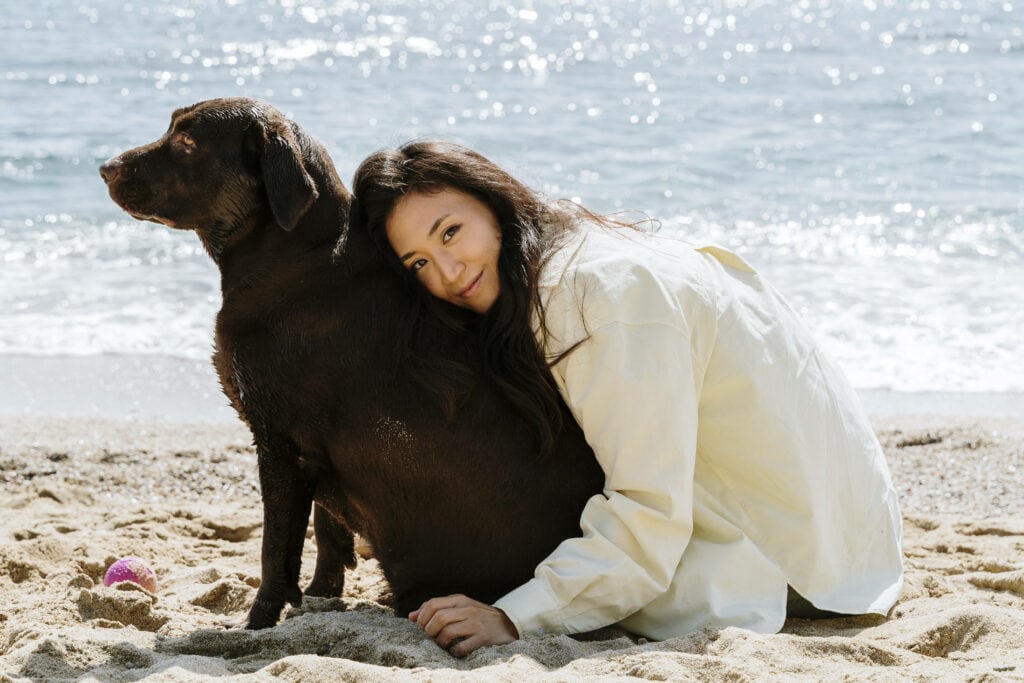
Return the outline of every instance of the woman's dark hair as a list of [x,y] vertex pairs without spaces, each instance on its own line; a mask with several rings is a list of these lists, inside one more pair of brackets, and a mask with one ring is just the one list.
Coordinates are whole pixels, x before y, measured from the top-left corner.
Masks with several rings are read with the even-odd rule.
[[549,242],[557,237],[544,228],[560,214],[536,193],[485,157],[457,144],[440,141],[412,141],[396,149],[378,151],[364,160],[355,173],[350,229],[366,233],[433,314],[454,323],[457,319],[450,307],[434,299],[399,260],[387,240],[385,223],[398,201],[410,192],[432,193],[450,189],[463,191],[485,202],[495,213],[501,233],[501,247],[498,259],[499,295],[493,306],[474,323],[478,332],[484,373],[537,431],[541,453],[550,450],[561,424],[560,398],[549,367],[533,334],[533,316],[536,311],[543,326],[543,312],[536,282]]

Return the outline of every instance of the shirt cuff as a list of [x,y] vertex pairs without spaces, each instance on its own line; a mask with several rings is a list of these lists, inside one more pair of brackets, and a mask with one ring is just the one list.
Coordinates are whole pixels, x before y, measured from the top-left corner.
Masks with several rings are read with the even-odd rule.
[[556,613],[562,609],[561,601],[557,600],[545,583],[535,578],[510,592],[495,602],[493,606],[503,611],[513,623],[521,637],[528,635],[542,635],[551,631],[552,624],[545,620],[542,615]]

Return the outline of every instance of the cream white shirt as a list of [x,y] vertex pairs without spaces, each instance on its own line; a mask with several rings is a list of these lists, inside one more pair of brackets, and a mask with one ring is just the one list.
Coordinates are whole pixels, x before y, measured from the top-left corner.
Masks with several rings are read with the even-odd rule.
[[778,632],[785,619],[787,583],[819,608],[844,613],[887,613],[902,587],[901,520],[895,493],[881,448],[850,384],[777,292],[738,256],[716,246],[697,247],[683,242],[636,232],[583,225],[557,252],[541,273],[540,285],[549,334],[544,347],[551,356],[586,337],[586,341],[553,368],[555,381],[605,472],[604,491],[587,502],[581,518],[582,537],[565,540],[537,567],[534,578],[494,603],[506,612],[521,634],[582,632],[618,622],[632,632],[654,639],[676,637],[706,626],[738,626],[761,632]]

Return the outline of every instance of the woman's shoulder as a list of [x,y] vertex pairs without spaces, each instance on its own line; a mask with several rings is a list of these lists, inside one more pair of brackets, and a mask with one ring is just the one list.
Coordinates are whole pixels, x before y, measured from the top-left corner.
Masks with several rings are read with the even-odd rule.
[[606,268],[627,266],[641,260],[641,251],[650,238],[650,234],[631,228],[606,226],[592,221],[578,219],[561,225],[553,237],[542,266],[542,285],[551,285],[558,281],[566,271],[577,272]]
[[591,221],[577,221],[562,232],[551,248],[542,266],[539,281],[541,287],[565,286],[571,278],[583,277],[595,284],[604,283],[613,288],[631,280],[630,276],[639,277],[644,274],[665,282],[682,284],[700,279],[703,270],[700,253],[706,248],[679,237],[667,237],[631,227],[608,226]]
[[611,322],[634,324],[653,323],[679,325],[712,303],[713,287],[698,247],[683,240],[662,237],[634,229],[610,227],[580,220],[560,236],[560,241],[551,251],[538,281],[548,314],[561,318],[572,318],[574,312],[589,329]]

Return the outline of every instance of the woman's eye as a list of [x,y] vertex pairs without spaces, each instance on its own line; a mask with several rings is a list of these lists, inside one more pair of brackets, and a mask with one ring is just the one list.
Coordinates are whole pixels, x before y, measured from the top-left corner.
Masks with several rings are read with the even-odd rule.
[[442,238],[442,242],[447,242],[457,233],[461,226],[456,224],[447,228],[444,232]]
[[428,262],[424,259],[417,259],[410,264],[409,268],[414,274],[424,267]]

